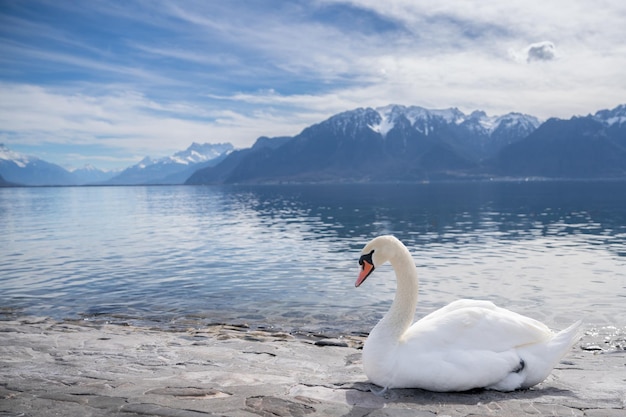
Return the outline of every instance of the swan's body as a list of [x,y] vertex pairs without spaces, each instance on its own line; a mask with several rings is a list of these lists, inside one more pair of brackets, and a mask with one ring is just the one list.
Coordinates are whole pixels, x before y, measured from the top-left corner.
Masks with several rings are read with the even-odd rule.
[[397,293],[390,309],[370,333],[363,348],[363,368],[370,381],[384,388],[419,388],[435,391],[463,391],[476,388],[483,388],[507,391],[530,387],[544,380],[577,339],[579,322],[556,334],[543,323],[496,306],[488,301],[458,300],[426,316],[412,324],[417,303],[418,283],[416,268],[408,249],[393,236],[381,236],[373,240],[363,249],[360,264],[364,267],[355,286],[360,285],[376,267],[388,261],[393,265],[397,280]]

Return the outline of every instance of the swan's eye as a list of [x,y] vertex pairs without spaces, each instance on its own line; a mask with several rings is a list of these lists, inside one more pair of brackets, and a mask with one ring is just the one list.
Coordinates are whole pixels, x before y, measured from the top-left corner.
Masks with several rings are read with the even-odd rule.
[[360,257],[359,261],[359,265],[363,266],[364,262],[366,262],[373,266],[373,262],[372,258],[374,251],[373,249],[369,254],[365,254]]

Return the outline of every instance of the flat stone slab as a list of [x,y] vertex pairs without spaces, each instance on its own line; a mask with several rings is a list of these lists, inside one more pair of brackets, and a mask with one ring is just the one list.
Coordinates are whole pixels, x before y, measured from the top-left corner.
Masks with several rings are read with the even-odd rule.
[[376,396],[362,371],[360,349],[364,339],[360,337],[346,337],[314,340],[277,332],[254,331],[241,326],[214,325],[207,328],[176,331],[84,322],[58,322],[45,318],[24,317],[10,321],[0,321],[0,416],[180,416],[187,417],[228,416],[232,417],[321,416],[379,417],[386,416],[626,416],[626,358],[624,330],[615,328],[589,329],[582,340],[543,383],[529,390],[504,393],[483,390],[461,393],[436,393],[420,390],[391,390]]

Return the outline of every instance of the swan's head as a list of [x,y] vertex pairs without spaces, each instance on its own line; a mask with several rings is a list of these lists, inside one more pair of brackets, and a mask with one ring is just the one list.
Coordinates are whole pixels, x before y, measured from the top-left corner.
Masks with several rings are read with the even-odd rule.
[[361,271],[355,284],[358,288],[374,270],[378,266],[383,264],[392,259],[392,258],[397,252],[397,247],[403,247],[403,245],[396,237],[388,235],[390,236],[380,236],[375,238],[368,243],[361,252],[361,256],[359,260],[359,264],[361,267]]

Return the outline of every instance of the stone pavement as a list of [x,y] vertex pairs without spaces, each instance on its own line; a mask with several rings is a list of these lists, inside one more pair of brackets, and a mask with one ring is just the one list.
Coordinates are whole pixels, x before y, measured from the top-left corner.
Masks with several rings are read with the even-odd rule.
[[220,416],[241,417],[312,416],[348,416],[352,417],[413,416],[626,416],[626,347],[623,328],[587,329],[587,334],[544,382],[530,390],[505,393],[484,390],[464,393],[435,393],[419,390],[391,390],[380,396],[374,394],[361,369],[359,348],[364,339],[356,337],[333,339],[295,337],[286,333],[256,331],[236,326],[219,325],[185,331],[169,331],[128,326],[77,322],[57,322],[44,318],[25,317],[0,322],[0,417],[35,416],[164,416],[197,417]]

